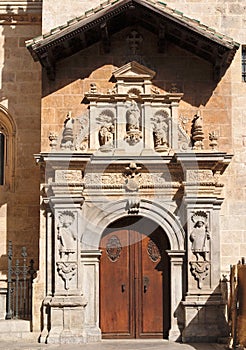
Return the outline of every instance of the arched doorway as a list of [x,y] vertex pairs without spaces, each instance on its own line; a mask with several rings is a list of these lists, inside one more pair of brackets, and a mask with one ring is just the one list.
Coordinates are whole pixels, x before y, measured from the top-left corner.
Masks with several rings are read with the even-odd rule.
[[100,264],[100,326],[103,338],[167,338],[170,327],[170,264],[169,257],[166,251],[170,249],[170,245],[164,230],[153,221],[145,217],[137,216],[139,217],[127,217],[118,220],[109,225],[105,230],[100,241],[100,248],[102,252]]

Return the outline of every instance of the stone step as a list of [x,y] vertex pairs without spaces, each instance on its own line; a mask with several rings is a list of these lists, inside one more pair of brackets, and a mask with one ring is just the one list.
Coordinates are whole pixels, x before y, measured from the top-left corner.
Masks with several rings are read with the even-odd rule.
[[30,321],[22,320],[0,320],[0,340],[7,340],[5,341],[22,339],[28,341],[34,340],[37,341],[39,335],[37,333],[31,332],[31,323]]

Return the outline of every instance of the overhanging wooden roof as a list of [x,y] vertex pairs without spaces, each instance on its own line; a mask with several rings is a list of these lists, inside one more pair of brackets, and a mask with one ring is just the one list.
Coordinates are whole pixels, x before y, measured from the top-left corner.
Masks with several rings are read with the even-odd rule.
[[128,26],[137,25],[141,25],[157,35],[159,39],[158,42],[159,51],[164,52],[166,41],[170,41],[183,48],[212,63],[214,67],[215,75],[219,78],[222,70],[228,67],[235,53],[239,46],[233,39],[219,33],[196,20],[185,16],[183,13],[169,7],[164,2],[156,0],[109,0],[104,2],[99,6],[86,12],[82,16],[77,17],[63,25],[53,29],[50,32],[26,42],[27,47],[35,60],[40,62],[42,66],[46,68],[48,75],[51,79],[55,79],[55,63],[99,41],[102,41],[105,52],[110,52],[110,36]]

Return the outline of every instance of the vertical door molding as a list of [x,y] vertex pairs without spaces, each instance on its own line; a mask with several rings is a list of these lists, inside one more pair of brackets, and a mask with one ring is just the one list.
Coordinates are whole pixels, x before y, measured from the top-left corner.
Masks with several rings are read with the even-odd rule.
[[169,332],[169,340],[177,341],[180,340],[181,333],[179,328],[182,327],[182,311],[181,302],[183,298],[183,287],[184,283],[183,274],[183,269],[185,254],[184,250],[175,251],[174,249],[167,251],[169,258],[170,256],[171,272],[170,280],[171,286],[171,328]]

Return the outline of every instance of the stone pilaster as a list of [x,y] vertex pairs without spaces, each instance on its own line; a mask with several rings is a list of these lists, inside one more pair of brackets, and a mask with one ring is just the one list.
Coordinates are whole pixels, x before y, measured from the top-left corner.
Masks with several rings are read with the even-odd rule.
[[170,284],[171,283],[170,289],[172,294],[171,301],[171,311],[170,309],[171,317],[171,328],[169,332],[169,340],[178,341],[180,340],[180,328],[182,328],[182,318],[183,320],[181,303],[183,298],[184,275],[183,277],[185,251],[179,250],[181,251],[173,251],[171,250],[167,252],[170,258],[171,274]]
[[[82,229],[81,224],[81,206],[84,197],[78,196],[79,189],[82,192],[81,184],[77,184],[72,190],[67,186],[63,186],[59,185],[57,190],[55,183],[51,188],[54,195],[49,198],[49,203],[52,213],[48,213],[47,224],[47,276],[46,297],[43,302],[44,314],[46,313],[45,327],[41,335],[40,340],[48,343],[83,343],[87,340],[84,330],[84,309],[87,303],[82,291],[82,275],[80,255],[80,245]],[[72,192],[77,193],[74,197]]]
[[[221,205],[223,201],[221,197],[222,186],[218,181],[219,174],[226,166],[226,156],[218,153],[213,159],[204,153],[195,153],[189,156],[183,156],[188,162],[184,161],[182,165],[185,173],[184,192],[185,193],[184,200],[186,211],[186,220],[187,234],[186,238],[187,254],[187,289],[185,299],[182,303],[184,310],[184,329],[182,333],[182,339],[185,342],[200,341],[216,341],[221,337],[226,336],[227,331],[226,322],[224,311],[224,305],[221,294],[220,285],[220,238],[219,215]],[[216,171],[211,170],[211,162],[213,162],[213,166]],[[225,161],[223,164],[223,157]]]
[[90,250],[86,251],[81,251],[81,265],[83,273],[82,272],[83,292],[85,297],[88,302],[85,309],[84,330],[86,337],[86,342],[93,342],[101,340],[101,331],[99,327],[99,261],[101,254],[101,250]]

